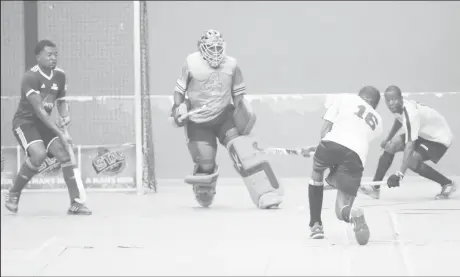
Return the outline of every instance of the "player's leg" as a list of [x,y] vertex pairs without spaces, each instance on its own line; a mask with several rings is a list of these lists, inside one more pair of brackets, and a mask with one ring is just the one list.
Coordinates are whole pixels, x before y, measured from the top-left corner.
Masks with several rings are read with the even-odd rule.
[[421,176],[437,183],[442,187],[441,191],[437,196],[436,194],[436,199],[443,199],[448,198],[455,192],[457,188],[455,182],[442,174],[424,162],[430,160],[436,164],[443,157],[446,152],[448,148],[442,144],[434,142],[419,138],[416,143],[415,149],[410,161],[409,166],[410,169]]
[[18,211],[18,205],[21,193],[24,188],[33,176],[38,173],[39,169],[46,157],[46,149],[42,139],[38,131],[33,124],[27,123],[14,128],[13,132],[18,142],[24,150],[26,154],[26,160],[22,165],[13,183],[13,186],[6,195],[5,205],[8,210],[15,213]]
[[75,165],[71,162],[70,156],[67,150],[65,149],[60,140],[50,129],[45,126],[41,126],[40,131],[42,135],[44,141],[47,146],[47,152],[49,157],[55,157],[60,164],[63,173],[63,177],[68,189],[70,200],[70,206],[67,212],[68,214],[77,215],[91,215],[92,213],[90,209],[83,203],[76,202],[76,199],[80,199],[81,195],[86,192],[81,192],[77,184],[76,177],[74,173],[74,169]]
[[[323,201],[324,187],[324,173],[326,169],[330,169],[334,167],[343,160],[343,154],[338,144],[330,141],[322,141],[316,149],[313,159],[313,167],[311,175],[311,179],[309,182],[308,192],[309,196],[310,218],[309,226],[311,232],[310,237],[314,239],[320,239],[324,238],[324,233],[321,215]],[[331,170],[331,174],[329,174],[328,181],[331,186],[336,186],[333,180],[334,173],[337,170]]]
[[[391,166],[394,159],[395,154],[399,152],[404,151],[405,143],[405,135],[404,134],[395,137],[385,146],[384,153],[380,156],[377,168],[374,176],[373,181],[382,181]],[[379,200],[380,196],[380,185],[365,187],[361,187],[360,190],[361,192]]]
[[373,181],[382,181],[387,172],[391,166],[394,159],[395,154],[399,152],[404,151],[405,143],[405,134],[398,136],[394,137],[386,146],[383,153],[379,159],[378,165]]
[[201,206],[206,207],[210,206],[212,204],[216,191],[216,185],[219,174],[218,165],[217,167],[216,160],[217,146],[216,137],[210,129],[202,124],[198,124],[190,122],[185,126],[185,130],[188,140],[188,146],[189,152],[194,163],[194,168],[193,173],[185,178],[185,182],[192,185],[196,200]]
[[249,134],[254,123],[255,119],[255,115],[251,114],[251,109],[244,106],[249,104],[241,101],[240,106],[234,114],[234,108],[228,108],[226,112],[227,114],[223,119],[221,124],[216,125],[215,132],[221,144],[226,147],[233,162],[235,168],[242,178],[249,192],[252,201],[258,208],[263,209],[277,208],[282,203],[283,197],[283,192],[270,164],[261,154],[255,152],[253,145],[255,139],[248,135],[240,135],[239,130],[245,134]]
[[363,210],[361,208],[353,206],[362,177],[363,169],[361,161],[358,155],[353,151],[349,150],[342,163],[337,168],[337,169],[331,177],[331,182],[334,183],[338,190],[336,200],[335,210],[337,218],[347,223],[352,223],[357,242],[361,245],[365,245],[369,241],[370,235],[370,231],[365,219]]

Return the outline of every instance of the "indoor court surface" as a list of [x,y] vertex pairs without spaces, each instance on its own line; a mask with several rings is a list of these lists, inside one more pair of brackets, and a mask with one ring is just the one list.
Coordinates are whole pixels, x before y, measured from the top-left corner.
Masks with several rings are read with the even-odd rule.
[[208,209],[198,207],[194,199],[191,186],[175,181],[159,182],[159,192],[138,196],[133,192],[89,192],[88,206],[93,209],[93,216],[66,216],[68,198],[67,191],[23,193],[18,214],[13,215],[3,209],[2,236],[2,276],[48,276],[123,275],[127,276],[154,275],[220,276],[225,275],[249,276],[364,275],[428,275],[433,276],[460,275],[460,192],[448,200],[432,200],[440,188],[436,184],[424,182],[406,182],[403,187],[390,189],[384,186],[380,201],[359,194],[356,203],[364,208],[371,233],[371,240],[367,246],[357,246],[350,226],[336,220],[334,210],[335,190],[324,191],[323,219],[326,235],[324,240],[309,240],[308,186],[306,180],[294,179],[285,181],[285,200],[281,208],[276,210],[259,210],[254,207],[241,180],[226,179],[218,183],[217,193],[213,206]]

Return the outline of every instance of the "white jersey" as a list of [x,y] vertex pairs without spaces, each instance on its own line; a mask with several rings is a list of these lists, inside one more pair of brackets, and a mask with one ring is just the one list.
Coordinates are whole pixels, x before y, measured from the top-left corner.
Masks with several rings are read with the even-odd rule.
[[381,135],[383,131],[383,126],[381,116],[366,102],[359,95],[344,95],[334,99],[328,108],[323,118],[333,123],[331,131],[327,133],[323,139],[325,141],[333,141],[354,151],[360,157],[363,167],[366,161],[370,143]]
[[406,136],[406,143],[409,141],[414,141],[419,137],[424,139],[442,144],[448,147],[451,145],[453,138],[453,134],[445,118],[435,110],[429,107],[412,100],[403,99],[403,110],[402,114],[395,114],[396,118],[401,122],[404,128]]

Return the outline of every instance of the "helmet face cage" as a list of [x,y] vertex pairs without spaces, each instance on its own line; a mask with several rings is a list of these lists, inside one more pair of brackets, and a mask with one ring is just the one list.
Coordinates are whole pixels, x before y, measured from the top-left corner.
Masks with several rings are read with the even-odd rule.
[[225,56],[225,43],[220,32],[215,30],[211,29],[206,31],[199,41],[198,46],[200,52],[204,59],[208,62],[210,66],[214,67],[218,67],[224,60]]

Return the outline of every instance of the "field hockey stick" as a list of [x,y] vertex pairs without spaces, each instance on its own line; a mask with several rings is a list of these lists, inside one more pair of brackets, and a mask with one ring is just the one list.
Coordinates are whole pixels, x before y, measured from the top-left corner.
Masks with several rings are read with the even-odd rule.
[[[188,112],[185,114],[179,117],[179,122],[181,122],[183,121],[192,115],[196,114],[206,109],[207,107],[207,105],[206,104],[201,107]],[[173,125],[176,126],[175,121],[173,117],[170,117],[170,120]]]
[[[78,163],[73,149],[73,145],[69,145],[69,147],[67,150],[69,154],[71,162],[74,166],[73,171],[78,190],[79,190],[79,198],[76,198],[75,201],[81,204],[85,203],[87,199],[86,192],[82,179],[81,171],[78,167]],[[68,129],[65,125],[62,129],[67,136],[70,137],[68,130]]]
[[[268,148],[261,148],[259,147],[257,142],[253,142],[253,148],[258,151],[261,152],[268,154],[290,155],[291,155],[307,157],[311,157],[311,154],[315,153],[316,146],[311,146],[304,148],[295,149],[281,148],[270,147]],[[304,154],[304,153],[308,153],[309,154]]]

